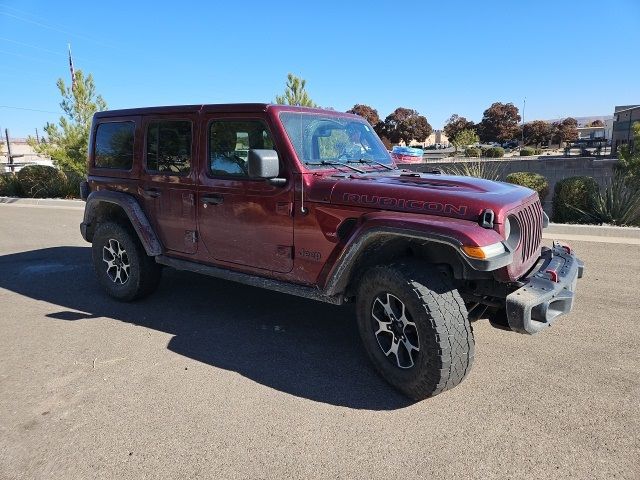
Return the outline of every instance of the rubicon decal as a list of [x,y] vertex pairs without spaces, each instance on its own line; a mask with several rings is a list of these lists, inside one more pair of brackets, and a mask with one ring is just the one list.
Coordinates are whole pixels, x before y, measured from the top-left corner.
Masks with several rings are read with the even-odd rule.
[[431,201],[413,200],[401,198],[378,196],[374,195],[346,193],[343,196],[343,201],[350,203],[354,203],[385,208],[397,208],[413,210],[419,210],[434,213],[442,213],[463,216],[467,213],[467,205],[456,205],[445,203]]

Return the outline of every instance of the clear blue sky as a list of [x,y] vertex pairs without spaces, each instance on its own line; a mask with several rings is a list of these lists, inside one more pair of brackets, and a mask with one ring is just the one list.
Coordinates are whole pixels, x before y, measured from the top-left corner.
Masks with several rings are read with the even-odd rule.
[[356,103],[370,104],[384,117],[398,106],[416,108],[438,129],[453,112],[476,121],[493,101],[514,102],[520,109],[526,96],[526,120],[611,114],[615,104],[640,103],[640,0],[585,1],[396,1],[263,1],[177,2],[145,1],[61,2],[26,0],[0,0],[0,105],[47,111],[43,112],[0,108],[0,127],[9,127],[14,136],[26,136],[48,121],[57,121],[60,97],[54,84],[59,76],[68,81],[67,42],[71,43],[76,68],[94,74],[97,88],[111,108],[193,103],[268,102],[283,91],[288,71],[307,79],[307,89],[315,103],[344,111]]

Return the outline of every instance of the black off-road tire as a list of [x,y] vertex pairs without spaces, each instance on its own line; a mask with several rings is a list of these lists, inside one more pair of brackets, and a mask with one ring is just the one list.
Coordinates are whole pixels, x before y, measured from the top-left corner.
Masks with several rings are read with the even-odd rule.
[[[446,272],[427,264],[408,259],[390,265],[378,266],[369,269],[362,277],[358,288],[356,309],[359,331],[366,350],[375,367],[384,379],[411,399],[420,400],[434,396],[459,384],[470,371],[474,356],[474,338],[464,302]],[[401,326],[398,335],[382,331],[378,319],[384,303],[394,309],[402,308],[398,302],[404,305],[411,323],[400,322],[393,327]],[[396,352],[386,356],[382,345],[389,336],[399,345]],[[400,336],[407,339],[412,346],[403,348]],[[417,351],[411,347],[419,343]]]
[[[113,222],[106,222],[98,225],[93,236],[92,249],[93,264],[99,282],[109,295],[121,301],[130,301],[144,297],[155,291],[161,278],[161,266],[156,263],[153,257],[147,255],[133,228]],[[121,272],[120,280],[112,278],[117,274],[117,267],[108,268],[105,258],[110,259],[115,257],[110,251],[118,251],[117,244],[125,252],[122,256],[129,265],[126,281],[122,282],[125,273]]]

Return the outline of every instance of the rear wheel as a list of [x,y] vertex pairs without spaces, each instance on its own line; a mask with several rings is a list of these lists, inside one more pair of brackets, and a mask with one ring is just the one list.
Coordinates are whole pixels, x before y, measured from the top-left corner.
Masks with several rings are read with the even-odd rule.
[[152,257],[147,255],[137,236],[133,230],[117,223],[108,222],[98,225],[94,234],[92,244],[92,251],[93,263],[99,282],[109,295],[119,300],[128,301],[141,298],[151,293],[157,288],[161,274],[161,268]]
[[459,384],[471,369],[474,353],[474,340],[471,326],[468,320],[465,304],[446,273],[427,264],[406,260],[391,265],[373,267],[364,274],[357,292],[357,312],[359,331],[368,355],[383,378],[410,398],[418,400],[433,396]]

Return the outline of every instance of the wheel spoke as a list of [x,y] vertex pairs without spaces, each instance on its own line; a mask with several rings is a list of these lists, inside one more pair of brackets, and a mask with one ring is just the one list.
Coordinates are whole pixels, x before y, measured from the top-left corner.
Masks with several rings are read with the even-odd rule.
[[402,342],[405,347],[410,355],[411,357],[411,352],[415,350],[415,351],[419,351],[419,347],[414,345],[413,344],[406,336],[402,339]]
[[390,326],[390,322],[385,322],[380,320],[376,315],[372,313],[373,318],[378,324],[378,329],[373,333],[377,336],[381,333],[388,333],[386,334],[393,333],[389,331]]
[[384,352],[387,357],[392,353],[395,355],[397,364],[400,368],[404,368],[400,365],[400,360],[398,354],[398,350],[400,343],[395,337],[394,338],[390,347],[388,351]]

